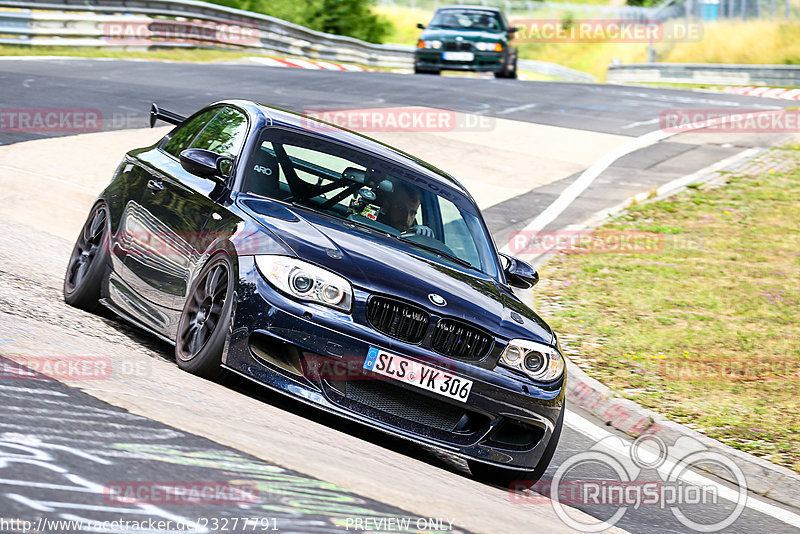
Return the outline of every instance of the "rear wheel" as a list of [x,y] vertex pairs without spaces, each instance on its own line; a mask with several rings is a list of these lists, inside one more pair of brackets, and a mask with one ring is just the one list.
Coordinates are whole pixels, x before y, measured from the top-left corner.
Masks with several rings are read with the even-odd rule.
[[558,444],[563,425],[565,406],[562,410],[556,423],[550,439],[538,463],[534,469],[529,471],[516,470],[492,466],[476,461],[468,460],[468,465],[474,478],[480,481],[507,488],[513,483],[517,486],[531,487],[542,477],[551,461]]
[[176,361],[179,367],[191,373],[209,378],[215,378],[223,374],[220,365],[232,306],[234,278],[231,261],[225,254],[217,254],[207,263],[192,286],[188,296],[178,325],[176,344]]
[[102,287],[109,262],[109,247],[110,227],[108,210],[104,202],[98,202],[93,208],[88,217],[75,244],[68,264],[63,286],[63,293],[65,302],[72,306],[93,312],[99,310]]

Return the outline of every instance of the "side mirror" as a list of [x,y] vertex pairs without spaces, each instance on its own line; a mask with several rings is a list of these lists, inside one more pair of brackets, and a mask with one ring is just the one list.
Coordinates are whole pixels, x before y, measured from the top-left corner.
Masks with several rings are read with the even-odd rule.
[[508,284],[521,289],[529,289],[538,283],[539,279],[539,274],[531,265],[523,261],[507,255],[500,254],[506,260],[506,264],[504,270]]
[[416,27],[419,29],[420,29],[424,30],[426,26],[421,23],[417,23]]
[[508,32],[509,34],[513,34],[519,31],[519,28],[516,26],[512,26],[508,28]]
[[219,184],[224,183],[224,179],[228,176],[232,167],[232,159],[208,150],[196,148],[192,148],[181,151],[179,159],[182,167],[188,172],[196,176],[212,180]]

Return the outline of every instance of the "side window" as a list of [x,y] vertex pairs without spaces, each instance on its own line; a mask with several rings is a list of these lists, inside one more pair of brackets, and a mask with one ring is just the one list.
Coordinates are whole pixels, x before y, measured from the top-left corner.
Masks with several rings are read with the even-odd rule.
[[238,110],[225,106],[203,129],[190,145],[191,148],[199,148],[209,150],[221,155],[234,158],[238,155],[247,133],[247,117]]
[[444,236],[444,243],[458,256],[468,261],[474,266],[481,266],[481,261],[472,234],[466,224],[465,219],[456,205],[442,197],[438,197],[439,205],[442,221]]
[[215,108],[202,113],[179,127],[169,140],[164,147],[165,151],[177,158],[184,149],[188,148],[191,142],[195,137],[199,133],[212,117],[219,112],[219,108]]

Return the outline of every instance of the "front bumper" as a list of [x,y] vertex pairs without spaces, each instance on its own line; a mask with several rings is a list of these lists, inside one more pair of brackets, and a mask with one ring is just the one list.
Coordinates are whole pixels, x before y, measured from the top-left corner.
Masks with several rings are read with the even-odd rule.
[[474,59],[471,61],[447,61],[443,59],[441,50],[425,49],[417,49],[415,52],[415,67],[420,70],[457,70],[483,72],[496,72],[501,71],[504,67],[504,52],[489,52],[473,51]]
[[[513,374],[447,358],[422,348],[387,337],[361,321],[368,294],[356,288],[352,314],[346,314],[324,307],[292,300],[274,290],[261,276],[252,257],[239,257],[239,280],[236,305],[223,361],[226,367],[271,388],[323,409],[413,441],[440,448],[463,457],[509,468],[534,469],[551,437],[564,403],[564,381],[546,389]],[[394,380],[379,379],[361,368],[370,347],[377,347],[473,380],[473,388],[466,403],[455,401]]]

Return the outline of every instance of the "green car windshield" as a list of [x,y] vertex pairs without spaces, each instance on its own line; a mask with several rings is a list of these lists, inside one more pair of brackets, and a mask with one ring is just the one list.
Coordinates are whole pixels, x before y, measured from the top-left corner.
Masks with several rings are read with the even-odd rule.
[[396,237],[398,245],[439,261],[476,270],[494,278],[498,278],[498,267],[493,245],[485,229],[476,206],[466,196],[436,180],[432,180],[383,158],[330,141],[278,128],[268,128],[263,131],[247,166],[242,192],[266,197],[300,206]]
[[495,13],[481,10],[457,9],[445,9],[437,12],[428,26],[432,27],[452,29],[492,31],[502,31],[503,27],[501,21]]

